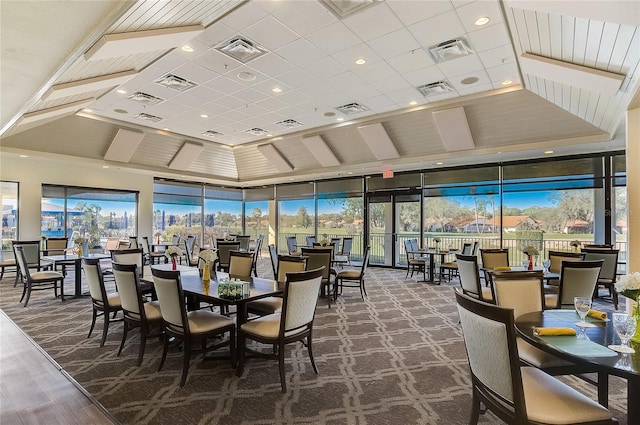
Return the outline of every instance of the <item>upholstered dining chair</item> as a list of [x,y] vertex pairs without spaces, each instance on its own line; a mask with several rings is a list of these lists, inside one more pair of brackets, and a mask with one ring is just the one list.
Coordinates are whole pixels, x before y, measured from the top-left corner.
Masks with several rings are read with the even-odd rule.
[[140,328],[140,340],[137,366],[141,366],[144,355],[147,337],[153,328],[162,328],[162,319],[159,302],[155,301],[145,302],[140,287],[139,273],[137,264],[125,264],[113,263],[113,273],[117,285],[122,307],[124,324],[122,340],[117,353],[117,357],[121,354],[127,338],[129,331],[136,328]]
[[253,266],[253,253],[245,251],[230,251],[229,268],[229,277],[247,281],[251,279],[251,274]]
[[409,276],[409,272],[411,272],[411,276],[412,278],[415,272],[423,273],[425,269],[427,260],[418,257],[417,250],[418,249],[414,250],[412,240],[406,239],[404,242],[406,257],[407,255],[407,271],[405,277],[406,280]]
[[275,245],[273,244],[269,244],[268,247],[269,252],[270,256],[270,261],[272,266],[273,276],[274,279],[277,279],[278,256],[277,250]]
[[254,247],[253,247],[252,270],[255,277],[258,277],[258,273],[257,269],[258,263],[258,259],[260,258],[264,236],[260,235],[256,241]]
[[[458,266],[456,261],[450,261],[448,262],[444,262],[440,264],[440,280],[442,280],[445,270],[448,274],[448,280],[451,281],[451,277],[458,274]],[[462,255],[471,255],[472,247],[472,243],[463,243],[463,246],[461,252]]]
[[64,279],[64,275],[56,271],[48,270],[35,271],[31,272],[26,256],[24,246],[15,244],[14,249],[18,267],[17,272],[21,274],[21,278],[23,282],[23,291],[20,302],[24,301],[24,308],[28,304],[32,291],[37,290],[42,290],[53,289],[56,299],[58,295],[58,283],[60,287],[60,295],[63,302],[64,300],[64,289],[63,285]]
[[252,340],[263,344],[267,344],[275,347],[276,352],[273,354],[257,353],[261,356],[278,359],[282,392],[286,393],[286,383],[284,366],[285,358],[285,345],[300,341],[306,346],[314,372],[318,373],[313,355],[312,342],[312,335],[316,306],[323,273],[323,269],[317,269],[295,273],[287,273],[285,283],[282,310],[278,313],[270,314],[242,324],[238,332],[238,342],[239,360],[236,374],[241,377],[244,369],[246,351],[256,352],[247,348],[246,340]]
[[286,238],[286,242],[289,256],[290,255],[299,255],[300,253],[298,249],[296,237],[294,236],[289,236],[287,237]]
[[[137,270],[139,275],[139,279],[144,279],[145,269],[145,260],[143,248],[132,248],[134,249],[114,250],[110,251],[111,255],[112,265],[115,263],[124,264],[132,264],[137,266]],[[139,284],[141,292],[145,296],[150,296],[153,300],[157,299],[154,286],[151,282],[146,281],[142,282],[140,280]],[[113,277],[113,268],[111,265],[110,273]],[[117,287],[117,280],[116,285]]]
[[[235,363],[235,321],[227,317],[204,309],[186,312],[185,299],[181,283],[179,271],[164,271],[153,268],[152,273],[160,307],[165,335],[162,358],[158,370],[162,369],[167,356],[170,336],[183,341],[183,359],[182,374],[179,386],[185,386],[192,352],[207,352],[225,346],[229,346],[232,367]],[[228,332],[230,338],[207,347],[207,341],[221,336]],[[193,348],[194,343],[200,343],[201,349],[197,350]]]
[[351,253],[353,242],[353,237],[343,237],[342,240],[341,251],[334,256],[334,261],[338,264],[342,266],[344,264],[350,264],[351,260]]
[[15,258],[15,252],[14,254],[14,258],[5,258],[2,250],[0,250],[0,281],[3,278],[5,271],[6,268],[11,268],[15,270],[17,266]]
[[131,249],[135,249],[140,248],[137,236],[129,236],[128,241],[129,239],[129,244],[128,248]]
[[151,265],[158,263],[160,263],[160,259],[166,259],[164,252],[157,252],[152,250],[148,237],[142,237],[143,241],[143,248],[146,248],[145,254],[148,260]]
[[610,411],[567,385],[541,370],[533,367],[521,366],[516,339],[513,309],[498,306],[486,303],[456,291],[455,293],[471,375],[472,395],[471,415],[468,424],[477,425],[483,405],[506,423],[515,424],[617,424]]
[[459,279],[463,293],[479,300],[492,303],[494,302],[493,287],[491,286],[481,286],[480,273],[477,256],[456,254],[456,260],[458,267]]
[[250,241],[250,235],[238,235],[236,236],[236,240],[240,245],[239,249],[242,251],[249,251]]
[[238,251],[240,246],[239,242],[233,241],[217,241],[217,250],[217,269],[225,272],[229,270],[230,256],[230,252],[234,250]]
[[198,267],[198,258],[195,252],[195,245],[196,237],[191,235],[187,237],[184,243],[185,248],[184,249],[184,253],[187,266],[194,267]]
[[316,243],[316,237],[311,235],[307,235],[306,238],[306,245],[309,247],[313,246],[314,243]]
[[484,275],[485,283],[489,284],[491,278],[487,270],[495,269],[497,267],[509,267],[509,253],[508,249],[496,249],[480,249],[480,255],[482,263],[482,267],[484,271]]
[[550,262],[549,268],[549,272],[556,273],[560,274],[561,270],[563,261],[583,261],[586,254],[581,252],[579,253],[559,251],[554,251],[550,250],[548,253],[548,258]]
[[103,347],[107,337],[109,325],[112,321],[117,321],[115,319],[117,312],[122,310],[119,294],[116,292],[107,293],[102,273],[99,259],[94,259],[84,258],[82,261],[82,268],[86,276],[92,301],[92,323],[87,338],[91,336],[93,330],[98,316],[103,316],[104,320],[103,325],[103,332],[100,347]]
[[[348,269],[342,270],[336,275],[334,283],[334,300],[337,299],[337,295],[342,293],[342,289],[345,287],[356,287],[360,289],[361,297],[364,302],[364,296],[367,296],[365,285],[365,274],[368,268],[370,253],[370,248],[368,245],[365,249],[364,258],[361,266],[359,270]],[[346,282],[352,282],[350,283],[344,283]]]
[[[37,271],[47,270],[53,268],[53,262],[41,258],[41,243],[37,240],[11,240],[14,256],[17,260],[17,254],[15,248],[18,245],[22,245],[26,260],[26,266],[31,269],[35,269]],[[16,265],[17,269],[14,287],[17,286],[18,280],[22,278],[23,274],[19,272],[20,266],[16,259]]]
[[332,276],[334,280],[337,272],[331,267],[333,252],[333,247],[327,247],[325,248],[302,248],[301,252],[303,257],[307,257],[306,270],[312,270],[324,267],[322,282],[323,292],[327,299],[329,309],[331,306],[331,302],[333,283]]
[[592,298],[604,260],[596,260],[594,261],[563,261],[561,267],[558,288],[558,293],[549,293],[545,294],[545,308],[566,309],[574,309],[574,297],[581,297]]
[[594,248],[584,248],[581,250],[585,255],[585,261],[599,260],[603,260],[603,264],[600,273],[594,294],[595,297],[600,297],[598,286],[602,286],[607,289],[614,305],[614,309],[618,310],[618,293],[615,289],[614,285],[617,277],[617,271],[619,250],[614,249]]
[[44,255],[64,255],[68,248],[68,237],[50,237],[45,240],[45,246]]

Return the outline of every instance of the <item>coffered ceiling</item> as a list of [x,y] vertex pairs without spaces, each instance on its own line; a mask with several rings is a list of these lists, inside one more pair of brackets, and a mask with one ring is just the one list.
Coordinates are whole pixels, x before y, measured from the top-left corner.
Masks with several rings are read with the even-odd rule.
[[[618,131],[625,112],[640,84],[640,3],[633,1],[425,1],[393,0],[332,3],[346,9],[337,12],[324,1],[178,1],[2,2],[2,154],[30,153],[145,170],[156,175],[196,179],[245,186],[275,182],[447,166],[535,157],[551,149],[557,154],[573,154],[624,148],[624,135]],[[123,134],[142,134],[134,147]],[[107,151],[119,153],[117,161],[105,159]],[[248,57],[255,47],[258,56]],[[225,50],[241,55],[230,57]],[[488,18],[483,26],[477,19]]]

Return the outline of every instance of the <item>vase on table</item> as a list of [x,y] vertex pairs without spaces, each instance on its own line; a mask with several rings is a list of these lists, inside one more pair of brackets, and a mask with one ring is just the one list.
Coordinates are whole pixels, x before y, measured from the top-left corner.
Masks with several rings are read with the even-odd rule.
[[82,258],[83,254],[83,248],[82,244],[78,244],[77,251],[77,256],[78,258]]
[[533,258],[530,254],[528,257],[528,261],[529,263],[527,269],[528,270],[532,270],[534,269]]
[[176,270],[177,268],[177,261],[175,256],[172,256],[171,260],[172,266],[172,270]]
[[211,276],[210,275],[210,268],[209,263],[210,262],[206,261],[204,263],[202,276],[203,286],[206,295],[209,293]]
[[640,344],[640,302],[636,302],[635,306],[632,309],[632,314],[636,319],[636,330],[635,334],[631,337],[631,341],[635,343]]

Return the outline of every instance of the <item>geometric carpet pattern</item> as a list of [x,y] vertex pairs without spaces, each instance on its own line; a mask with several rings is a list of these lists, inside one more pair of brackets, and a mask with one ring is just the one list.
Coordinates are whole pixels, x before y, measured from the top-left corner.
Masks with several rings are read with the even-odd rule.
[[[130,335],[120,358],[116,356],[122,333],[122,323],[111,323],[105,347],[99,348],[102,324],[99,320],[92,336],[87,339],[91,316],[90,298],[55,300],[51,291],[35,292],[26,308],[18,303],[21,287],[13,288],[13,275],[0,282],[0,307],[121,423],[162,425],[193,424],[257,425],[276,424],[376,425],[381,424],[466,424],[469,416],[471,395],[467,360],[452,289],[457,282],[439,285],[432,285],[404,279],[405,271],[369,267],[366,282],[368,297],[362,302],[358,289],[345,288],[342,296],[328,308],[325,300],[320,299],[316,312],[313,337],[314,353],[319,375],[314,374],[305,348],[299,343],[287,347],[285,368],[288,392],[282,395],[276,361],[256,358],[248,359],[242,376],[238,378],[227,360],[202,361],[200,354],[193,356],[185,388],[179,388],[183,354],[172,347],[162,371],[156,372],[163,351],[158,338],[149,338],[142,366],[136,367],[139,337],[136,332]],[[622,425],[626,424],[626,380],[610,377],[610,408]],[[564,381],[595,400],[598,396],[594,387],[574,377],[561,377]],[[261,260],[259,276],[271,277],[269,261]],[[501,423],[490,412],[480,418],[482,424]],[[73,273],[67,277],[65,288],[72,292]],[[610,303],[598,307],[610,310]]]

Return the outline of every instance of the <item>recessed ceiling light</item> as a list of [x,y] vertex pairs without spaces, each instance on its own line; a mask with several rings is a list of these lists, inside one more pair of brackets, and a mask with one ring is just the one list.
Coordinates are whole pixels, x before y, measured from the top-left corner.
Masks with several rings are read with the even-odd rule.
[[200,114],[200,117],[203,118],[208,118],[208,115],[206,114]]
[[165,127],[166,128],[161,129],[164,131],[170,131],[170,129]]
[[117,93],[124,94],[128,93],[127,92],[127,91],[123,89],[119,89],[118,88]]
[[417,104],[417,102],[416,101],[412,101],[408,104],[412,106],[418,105]]
[[461,80],[461,83],[467,85],[473,84],[479,81],[479,78],[474,76],[475,77],[468,77]]
[[543,153],[547,154],[552,154],[555,152],[552,150],[548,150]]
[[351,175],[354,173],[352,171],[348,171],[347,174]]
[[114,112],[121,114],[127,114],[128,112],[127,110],[121,109],[117,108],[119,109],[114,109]]
[[355,63],[358,65],[362,65],[367,63],[366,59],[360,58],[355,61]]
[[182,50],[188,53],[190,53],[194,51],[194,50],[191,46],[187,45],[186,45],[182,47]]
[[503,86],[507,86],[511,84],[512,84],[512,80],[506,80],[501,83]]
[[345,120],[343,119],[345,118],[339,117],[341,118],[337,118],[337,121],[341,121],[340,122]]
[[25,155],[19,155],[20,158],[26,158],[29,156]]
[[272,89],[272,92],[277,93],[281,93],[282,91],[283,90],[277,87],[276,87]]
[[335,116],[335,112],[326,112],[322,115],[326,117],[331,117]]
[[94,111],[91,109],[83,109],[83,113],[84,112],[90,113]]
[[490,20],[490,18],[485,16],[479,18],[475,21],[475,25],[480,26],[486,25]]
[[256,75],[250,72],[241,72],[237,75],[238,79],[239,79],[243,81],[252,81],[256,80]]
[[441,162],[436,162],[436,165],[442,165],[445,163]]
[[103,165],[102,168],[107,169],[110,167],[107,165]]

